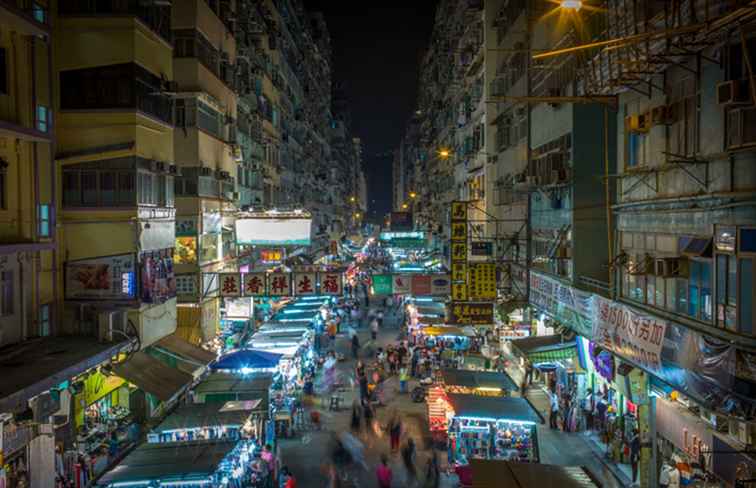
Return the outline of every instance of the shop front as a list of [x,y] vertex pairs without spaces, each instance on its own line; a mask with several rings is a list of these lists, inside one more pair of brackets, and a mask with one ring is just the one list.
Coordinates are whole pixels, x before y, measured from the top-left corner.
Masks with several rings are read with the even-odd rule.
[[160,488],[164,487],[179,488],[240,488],[254,485],[253,473],[250,468],[256,447],[253,442],[224,440],[210,441],[199,441],[164,443],[146,443],[136,449],[122,460],[118,466],[106,474],[98,481],[97,486],[105,488],[131,487],[142,488]]
[[497,397],[473,395],[448,394],[447,420],[448,419],[449,452],[450,460],[465,465],[471,459],[502,459],[523,462],[539,462],[539,453],[536,424],[543,423],[543,419],[527,399],[516,397]]

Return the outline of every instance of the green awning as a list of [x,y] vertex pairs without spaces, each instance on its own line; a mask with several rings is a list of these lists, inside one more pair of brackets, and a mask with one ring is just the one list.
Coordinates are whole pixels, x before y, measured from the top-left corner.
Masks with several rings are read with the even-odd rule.
[[546,346],[535,349],[527,353],[527,357],[533,364],[558,361],[563,360],[568,360],[577,356],[577,349],[574,342],[569,342],[550,346]]

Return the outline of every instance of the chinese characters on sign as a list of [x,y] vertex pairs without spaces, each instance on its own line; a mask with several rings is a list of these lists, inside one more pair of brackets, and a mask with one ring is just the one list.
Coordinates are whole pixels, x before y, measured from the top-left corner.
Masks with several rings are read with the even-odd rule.
[[296,273],[292,276],[294,276],[295,289],[295,294],[299,296],[306,295],[314,295],[316,292],[316,275],[313,273]]
[[291,295],[291,289],[290,274],[286,273],[271,273],[268,280],[269,286],[268,295],[273,296],[286,296]]
[[453,262],[451,268],[451,278],[453,282],[465,282],[467,277],[467,264],[463,262]]
[[266,294],[265,277],[265,273],[249,273],[244,275],[243,284],[244,282],[244,289],[243,294],[246,296],[262,296]]
[[467,202],[461,201],[453,201],[451,205],[451,221],[467,221]]
[[496,299],[497,293],[496,265],[493,263],[471,263],[469,266],[469,275],[468,284],[469,290],[468,294],[471,300],[492,300]]
[[557,280],[531,271],[530,276],[530,303],[554,317],[584,337],[592,337],[592,325],[591,321],[592,309],[591,294],[576,289],[561,283]]
[[467,222],[452,222],[451,227],[451,241],[467,241]]
[[342,295],[342,275],[337,273],[320,273],[321,293],[328,295]]
[[467,260],[467,242],[452,242],[451,249],[451,257],[452,261],[463,261],[463,262]]
[[467,283],[452,283],[451,288],[452,293],[451,293],[453,301],[466,301],[468,298],[468,287]]
[[238,273],[222,273],[220,276],[220,295],[226,297],[237,297],[241,295],[241,275]]
[[659,369],[661,364],[661,353],[667,322],[650,316],[638,313],[619,303],[594,295],[593,340],[608,350],[623,356],[639,365],[654,371]]
[[447,323],[455,325],[484,325],[493,323],[493,303],[459,302],[452,302],[447,308]]

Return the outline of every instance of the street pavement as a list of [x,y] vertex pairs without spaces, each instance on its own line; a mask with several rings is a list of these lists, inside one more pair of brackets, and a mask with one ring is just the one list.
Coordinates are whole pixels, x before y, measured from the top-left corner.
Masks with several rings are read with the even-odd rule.
[[[365,456],[368,469],[353,466],[343,475],[348,479],[339,486],[368,488],[377,487],[375,470],[379,463],[381,454],[388,454],[394,476],[393,487],[422,487],[426,464],[432,453],[425,404],[412,402],[409,394],[400,394],[396,376],[386,380],[385,406],[376,409],[377,424],[385,428],[394,409],[398,410],[403,423],[402,446],[408,437],[412,437],[417,447],[416,469],[420,479],[410,479],[399,454],[390,454],[388,435],[380,429],[376,431],[366,429],[363,424],[357,437],[366,445]],[[360,397],[358,389],[353,382],[344,389],[342,407],[337,411],[328,411],[328,397],[316,398],[314,407],[321,416],[321,430],[307,429],[279,442],[280,462],[291,469],[298,481],[298,486],[317,488],[329,486],[325,467],[331,462],[330,443],[334,433],[350,432],[351,404]],[[572,466],[579,465],[588,467],[605,488],[618,488],[630,485],[628,478],[604,461],[601,452],[581,433],[568,433],[550,429],[546,426],[538,426],[541,463]],[[401,315],[387,312],[376,342],[371,342],[368,328],[364,325],[357,331],[362,345],[361,358],[376,349],[397,341],[400,330]],[[345,331],[337,337],[336,348],[346,359],[337,365],[339,373],[353,380],[355,363],[352,357],[350,340]],[[532,387],[527,396],[547,419],[549,402],[544,391]],[[458,487],[456,477],[443,474],[438,488]],[[443,473],[446,466],[446,451],[435,451]],[[380,308],[378,300],[371,300],[372,309]],[[515,380],[519,380],[519,371],[510,371]],[[411,391],[417,382],[410,381],[407,390]],[[371,364],[372,358],[364,357],[366,364]]]

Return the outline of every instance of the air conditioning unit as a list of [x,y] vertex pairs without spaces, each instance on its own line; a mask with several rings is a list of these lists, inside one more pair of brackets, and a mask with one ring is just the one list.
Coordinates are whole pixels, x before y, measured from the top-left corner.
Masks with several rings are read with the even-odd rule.
[[656,276],[667,277],[687,277],[689,269],[687,258],[675,257],[673,258],[662,258],[654,260],[654,273]]
[[165,162],[160,161],[156,161],[155,168],[157,168],[153,171],[162,173],[167,171],[167,166]]
[[756,107],[746,107],[740,108],[730,109],[727,116],[728,125],[727,126],[727,145],[728,149],[732,149],[756,144]]
[[111,311],[98,312],[98,339],[102,342],[112,342],[115,340],[123,339],[127,329],[127,313],[122,311]]
[[241,193],[239,192],[232,192],[232,200],[239,200],[241,197]]
[[38,423],[48,423],[48,418],[60,409],[60,395],[58,390],[44,392],[28,402],[33,414],[33,420]]
[[181,168],[174,164],[170,164],[172,165],[169,165],[169,173],[176,176],[181,176]]
[[651,119],[652,125],[665,125],[669,123],[668,110],[668,105],[659,105],[661,106],[654,107],[651,111]]
[[213,171],[211,168],[202,166],[204,167],[202,167],[200,168],[199,173],[201,176],[212,176]]
[[231,176],[229,172],[227,171],[220,171],[220,177],[219,179],[227,180],[231,178]]
[[746,104],[751,103],[750,84],[748,80],[733,80],[720,83],[717,84],[716,88],[717,104],[725,106],[739,104]]

